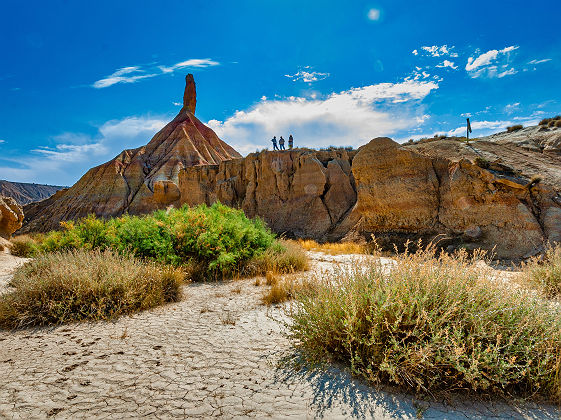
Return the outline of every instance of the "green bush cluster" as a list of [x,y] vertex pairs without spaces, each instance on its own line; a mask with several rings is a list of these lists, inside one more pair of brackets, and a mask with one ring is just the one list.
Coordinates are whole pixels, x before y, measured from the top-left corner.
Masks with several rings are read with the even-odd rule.
[[233,276],[240,272],[245,264],[255,256],[262,254],[276,243],[274,236],[260,219],[249,220],[242,211],[218,203],[209,206],[204,205],[157,211],[152,214],[143,216],[126,216],[105,220],[90,216],[77,222],[63,222],[63,231],[53,231],[41,238],[37,246],[41,253],[73,249],[111,249],[121,253],[131,253],[137,257],[152,259],[162,263],[177,265],[191,265],[200,276],[206,278],[219,278]]
[[498,281],[464,253],[453,256],[442,254],[437,258],[433,251],[420,251],[414,254],[397,255],[395,265],[388,266],[376,261],[373,266],[328,276],[308,293],[298,293],[291,314],[293,322],[289,324],[291,339],[313,360],[338,360],[349,365],[354,373],[374,383],[387,383],[418,392],[451,391],[463,390],[491,395],[537,396],[558,402],[561,397],[561,312],[559,308],[525,290]]

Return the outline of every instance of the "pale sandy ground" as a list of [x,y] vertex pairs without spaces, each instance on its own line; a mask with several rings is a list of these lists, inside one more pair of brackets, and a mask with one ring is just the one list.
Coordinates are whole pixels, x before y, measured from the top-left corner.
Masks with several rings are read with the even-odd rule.
[[[548,405],[461,401],[457,398],[451,403],[419,400],[412,396],[373,389],[337,367],[327,371],[289,368],[279,363],[280,359],[297,357],[282,333],[285,317],[282,308],[267,308],[259,303],[266,286],[254,286],[254,279],[227,283],[197,284],[184,286],[185,298],[180,302],[112,322],[84,323],[58,327],[11,332],[0,331],[0,418],[7,418],[163,418],[266,418],[342,418],[413,419],[421,412],[426,419],[504,418],[559,419],[561,415],[559,408]],[[339,264],[354,265],[352,256],[333,257],[312,253],[314,271],[334,269]],[[0,254],[0,284],[7,281],[9,272],[21,259]]]

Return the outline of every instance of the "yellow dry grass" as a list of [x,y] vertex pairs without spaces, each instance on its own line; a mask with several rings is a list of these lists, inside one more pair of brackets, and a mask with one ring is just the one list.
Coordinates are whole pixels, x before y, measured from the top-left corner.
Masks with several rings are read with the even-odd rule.
[[354,242],[324,243],[321,244],[313,240],[308,239],[304,240],[300,239],[297,242],[300,246],[306,250],[326,253],[331,255],[352,254],[369,254],[367,247],[363,244],[361,244]]

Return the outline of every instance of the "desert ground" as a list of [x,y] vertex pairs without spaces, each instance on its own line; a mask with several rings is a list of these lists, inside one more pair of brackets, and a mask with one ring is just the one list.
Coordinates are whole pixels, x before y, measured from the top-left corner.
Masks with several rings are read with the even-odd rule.
[[[0,332],[0,417],[5,418],[207,418],[212,416],[224,418],[323,418],[430,419],[495,418],[556,419],[561,417],[559,407],[534,403],[506,401],[471,401],[457,396],[447,400],[415,397],[390,390],[374,388],[354,378],[342,368],[311,368],[299,363],[299,357],[284,334],[285,312],[289,305],[270,307],[261,304],[261,297],[268,286],[256,286],[256,278],[227,282],[191,284],[184,286],[184,298],[179,302],[111,322],[81,323],[48,328]],[[312,270],[302,275],[319,275],[323,272],[355,265],[357,259],[370,257],[354,255],[333,256],[311,252]],[[26,260],[0,253],[0,293],[4,290],[13,268]]]

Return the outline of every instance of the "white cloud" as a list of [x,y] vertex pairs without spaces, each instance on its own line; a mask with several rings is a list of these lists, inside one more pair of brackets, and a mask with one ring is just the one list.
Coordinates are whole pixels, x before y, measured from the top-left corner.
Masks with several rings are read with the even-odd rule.
[[505,106],[505,112],[510,113],[511,113],[519,109],[520,105],[520,103],[518,102],[510,104],[509,104]]
[[106,77],[95,82],[92,86],[97,89],[108,87],[120,83],[133,83],[143,79],[153,77],[157,74],[142,74],[130,75],[133,73],[144,72],[137,66],[131,66],[119,69],[112,74]]
[[444,60],[442,63],[436,66],[438,68],[450,68],[454,70],[458,69],[458,67],[455,63],[448,60]]
[[0,140],[0,144],[5,143],[5,140],[1,139]]
[[373,21],[377,21],[381,18],[380,17],[381,14],[379,9],[371,8],[368,12],[368,14],[367,15],[369,20]]
[[383,83],[351,89],[329,95],[320,99],[297,97],[270,100],[266,98],[247,110],[239,111],[224,121],[211,120],[207,123],[223,139],[242,153],[248,153],[264,147],[270,147],[270,137],[293,134],[296,146],[321,147],[332,145],[347,145],[358,146],[377,136],[394,134],[402,130],[409,129],[425,121],[428,116],[424,114],[420,101],[440,86],[434,81],[419,81],[408,78],[399,83]]
[[551,61],[553,60],[551,58],[547,58],[547,59],[536,60],[536,59],[530,61],[528,64],[532,64],[535,65],[540,64]]
[[462,112],[461,117],[468,118],[472,117],[472,114],[470,113],[463,113]]
[[203,68],[220,65],[220,63],[208,58],[204,59],[192,59],[180,62],[173,65],[169,67],[163,66],[157,66],[163,73],[172,73],[177,70],[188,68]]
[[139,117],[128,117],[121,120],[111,120],[98,127],[98,133],[92,136],[79,133],[63,133],[54,137],[55,147],[41,147],[31,150],[31,154],[21,158],[3,159],[15,165],[9,166],[0,166],[0,171],[6,179],[22,182],[32,182],[47,183],[57,185],[71,185],[90,168],[113,158],[125,149],[135,148],[146,144],[167,122],[169,118]]
[[419,53],[417,49],[416,49],[412,51],[412,54],[416,56],[418,56]]
[[[424,55],[429,55],[433,57],[439,57],[443,56],[458,57],[457,53],[453,51],[455,47],[446,45],[438,46],[434,45],[432,46],[422,46],[420,50],[424,51]],[[414,49],[413,54],[418,56],[418,51]]]
[[180,62],[168,67],[163,65],[156,67],[158,68],[151,67],[147,70],[143,69],[139,66],[134,66],[122,67],[110,75],[93,83],[92,86],[97,89],[109,87],[119,83],[134,83],[140,80],[153,77],[172,73],[177,70],[188,68],[203,68],[221,64],[209,58],[204,59],[192,59]]
[[[475,57],[469,57],[465,69],[473,79],[482,76],[486,76],[490,78],[496,77],[500,78],[509,75],[515,74],[517,71],[513,68],[507,69],[510,58],[510,53],[520,47],[516,46],[510,46],[500,50],[490,50]],[[500,67],[503,71],[498,71]]]
[[[492,134],[506,130],[506,127],[516,124],[522,123],[525,126],[530,126],[535,125],[539,122],[538,115],[534,113],[532,115],[524,117],[517,117],[507,120],[483,121],[471,121],[471,126],[475,136],[483,136]],[[467,133],[465,124],[455,129],[448,131],[446,135],[453,136],[463,136]]]
[[[292,75],[288,74],[284,76],[290,78],[294,81],[300,80],[307,83],[311,83],[315,82],[319,80],[323,80],[330,76],[330,73],[325,73],[305,70],[301,70],[296,73]],[[303,68],[306,69],[311,69],[309,65]]]

